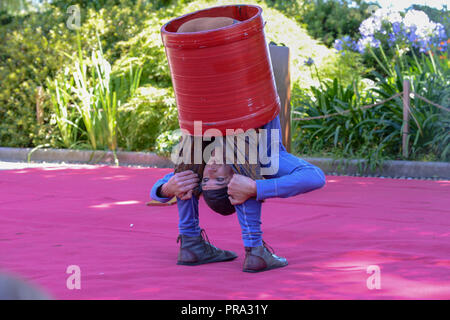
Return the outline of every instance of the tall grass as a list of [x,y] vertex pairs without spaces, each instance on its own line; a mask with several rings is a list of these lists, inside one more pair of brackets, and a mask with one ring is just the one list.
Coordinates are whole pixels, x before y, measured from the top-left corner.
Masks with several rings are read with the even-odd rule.
[[59,78],[52,81],[48,79],[47,82],[47,87],[49,88],[51,105],[53,110],[51,122],[56,124],[59,131],[58,139],[62,146],[66,148],[72,148],[79,144],[77,137],[80,130],[79,126],[74,121],[78,120],[75,109],[72,107],[71,96],[70,92],[73,85],[73,78],[69,77],[67,68],[66,70]]
[[[64,83],[60,86],[57,81],[49,88],[53,103],[52,104],[56,122],[65,147],[70,147],[84,140],[92,150],[111,150],[114,155],[116,164],[118,164],[116,153],[118,146],[117,142],[118,130],[118,109],[122,103],[133,96],[139,86],[142,69],[138,67],[133,68],[131,59],[129,63],[128,73],[113,73],[109,62],[105,59],[99,39],[97,49],[92,51],[90,58],[84,57],[79,39],[77,55],[73,62],[73,70],[71,76],[63,78]],[[80,134],[76,135],[79,130]]]

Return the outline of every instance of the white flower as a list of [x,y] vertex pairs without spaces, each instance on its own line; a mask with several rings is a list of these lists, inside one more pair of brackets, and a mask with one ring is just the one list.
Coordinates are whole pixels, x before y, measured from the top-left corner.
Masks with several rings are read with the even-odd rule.
[[376,18],[373,16],[368,18],[362,22],[359,28],[359,30],[362,36],[365,37],[373,36],[376,32],[380,30],[382,25],[381,20]]
[[401,23],[403,19],[399,12],[397,11],[392,11],[388,13],[388,15],[384,19],[392,24],[398,22],[396,23]]
[[382,30],[382,26],[383,22],[387,22],[392,24],[396,22],[402,23],[402,17],[399,12],[391,9],[380,8],[374,12],[372,16],[362,22],[359,29],[360,32],[363,37],[368,37],[372,36],[377,32],[381,32],[385,35],[386,31]]
[[423,11],[415,10],[409,10],[406,14],[403,20],[404,25],[409,28],[409,27],[414,26],[424,26],[429,24],[430,22],[428,17]]
[[380,41],[377,39],[373,37],[367,37],[360,39],[358,42],[361,46],[366,47],[368,46],[375,47],[378,45],[379,45]]
[[406,48],[401,48],[398,52],[400,56],[401,56],[411,50],[410,49],[409,47],[404,47]]
[[409,10],[406,14],[403,20],[403,23],[408,31],[411,31],[415,29],[415,32],[418,37],[419,38],[424,40],[432,36],[437,28],[437,24],[429,20],[428,16],[423,11],[415,10]]
[[380,8],[374,12],[372,17],[377,21],[382,22],[388,22],[392,24],[393,23],[397,22],[401,23],[402,21],[402,17],[399,11],[388,9]]

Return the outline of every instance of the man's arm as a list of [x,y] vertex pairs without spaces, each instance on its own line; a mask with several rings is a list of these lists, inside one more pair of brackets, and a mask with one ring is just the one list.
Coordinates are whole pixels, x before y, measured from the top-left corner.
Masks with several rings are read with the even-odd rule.
[[154,184],[150,192],[150,197],[154,200],[164,203],[169,201],[173,196],[172,197],[168,196],[168,197],[161,194],[161,188],[164,184],[168,182],[169,180],[174,174],[175,173],[171,172],[160,179]]
[[279,158],[278,172],[270,176],[267,176],[265,180],[256,180],[257,196],[257,200],[263,200],[268,198],[277,197],[285,198],[312,191],[320,188],[324,186],[326,182],[325,176],[322,170],[316,166],[287,152],[282,143],[281,132],[281,125],[278,116],[263,127],[269,131],[267,138],[267,142],[269,149],[271,146],[271,131],[275,129],[276,138],[279,142],[279,146],[278,150]]
[[278,197],[282,198],[291,197],[300,194],[309,192],[323,187],[326,183],[325,175],[321,169],[316,166],[311,164],[306,161],[284,151],[280,151],[280,164],[279,171],[273,178],[255,181],[257,190],[256,194],[257,200],[263,200],[269,198]]
[[228,185],[228,193],[230,197],[230,202],[234,205],[240,204],[253,197],[260,201],[273,197],[285,198],[312,191],[320,188],[324,186],[326,182],[324,173],[321,169],[311,164],[284,151],[280,155],[280,166],[279,171],[273,178],[262,180],[254,180],[245,176],[235,174]]

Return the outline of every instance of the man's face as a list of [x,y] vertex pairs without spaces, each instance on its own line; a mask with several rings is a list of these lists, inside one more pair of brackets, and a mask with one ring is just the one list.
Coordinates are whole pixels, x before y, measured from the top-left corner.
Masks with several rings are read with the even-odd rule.
[[214,190],[223,188],[227,186],[231,179],[233,175],[233,171],[230,165],[222,164],[217,163],[215,159],[212,157],[205,167],[203,173],[203,177],[202,181],[201,186],[203,190]]

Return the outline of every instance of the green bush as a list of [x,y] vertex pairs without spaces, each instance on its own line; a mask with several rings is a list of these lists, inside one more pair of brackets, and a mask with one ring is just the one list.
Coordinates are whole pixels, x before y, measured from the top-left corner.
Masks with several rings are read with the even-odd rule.
[[[129,66],[142,69],[140,85],[135,94],[125,93],[117,107],[117,150],[148,150],[166,152],[169,145],[177,139],[174,130],[178,127],[176,107],[169,69],[159,30],[163,24],[174,17],[218,4],[214,1],[155,1],[133,0],[119,1],[111,0],[85,1],[79,0],[70,2],[58,1],[45,1],[38,9],[20,13],[1,12],[0,17],[0,128],[0,146],[29,147],[50,143],[51,147],[94,148],[88,137],[86,124],[75,107],[80,103],[73,91],[74,83],[75,61],[91,57],[91,52],[98,49],[97,34],[101,41],[104,57],[111,65],[111,87],[118,81],[127,86]],[[264,1],[249,1],[264,8],[264,18],[269,22],[265,29],[268,41],[287,44],[291,49],[292,81],[303,88],[315,83],[303,62],[310,57],[315,59],[322,77],[329,78],[338,72],[335,53],[310,37],[295,21],[288,18],[286,9],[267,6]],[[65,25],[68,18],[67,9],[69,5],[79,5],[81,12],[81,29],[72,31]],[[44,88],[44,124],[36,124],[36,92],[38,87]]]
[[289,6],[290,1],[284,2],[283,7],[292,14],[295,14],[295,19],[306,28],[311,36],[322,41],[329,47],[333,44],[335,40],[345,35],[350,35],[357,33],[361,22],[370,15],[368,8],[372,3],[359,0],[304,0],[300,6],[295,0],[297,11],[290,11],[293,6]]
[[[13,146],[30,147],[50,138],[46,127],[37,127],[36,122],[36,91],[39,86],[45,87],[47,77],[54,76],[64,63],[65,57],[56,50],[67,50],[70,46],[70,41],[56,40],[59,36],[55,30],[63,25],[64,17],[59,11],[42,14],[30,14],[25,17],[13,19],[11,23],[0,26],[0,81],[1,85],[0,96],[0,144],[4,146]],[[48,104],[44,104],[45,124],[49,121],[49,113]]]
[[[411,90],[433,102],[448,107],[450,103],[448,56],[434,62],[433,56],[422,55],[417,61],[411,58],[402,61],[403,69],[399,63],[393,66],[394,73],[387,77],[373,70],[372,75],[375,81],[364,90],[356,85],[343,86],[336,78],[333,82],[327,81],[321,82],[321,86],[312,88],[312,95],[299,88],[295,98],[298,107],[293,112],[294,118],[302,118],[328,115],[334,113],[349,112],[322,119],[316,119],[304,121],[293,121],[293,147],[296,152],[302,154],[316,154],[350,158],[364,158],[369,160],[370,165],[374,167],[385,159],[403,159],[402,152],[403,101],[401,96],[375,107],[365,110],[358,107],[387,99],[403,90],[403,79],[409,79],[411,83]],[[411,100],[411,117],[409,123],[409,146],[410,154],[408,159],[419,160],[450,161],[450,113],[429,104],[413,96]]]
[[322,87],[312,88],[312,96],[307,95],[303,96],[302,107],[294,110],[294,117],[309,117],[324,116],[336,113],[349,112],[346,114],[338,115],[322,119],[303,121],[294,121],[294,148],[297,153],[306,154],[332,154],[337,152],[348,158],[368,158],[372,164],[382,159],[384,150],[392,144],[398,147],[390,131],[384,128],[392,124],[383,115],[385,111],[383,106],[381,106],[366,110],[360,109],[359,106],[373,102],[374,98],[369,91],[362,93],[355,83],[354,85],[342,86],[336,78],[333,82],[327,81],[321,83]]
[[[216,1],[141,1],[137,0],[117,1],[77,1],[70,2],[81,6],[81,28],[76,31],[66,27],[68,1],[54,1],[44,4],[39,11],[13,15],[3,12],[0,17],[0,146],[29,147],[47,144],[53,147],[76,148],[108,148],[133,151],[155,151],[166,155],[179,138],[176,103],[168,65],[160,34],[161,25],[176,16],[215,5]],[[360,112],[355,109],[359,104],[370,103],[373,99],[366,89],[371,84],[364,79],[371,70],[365,67],[357,53],[342,55],[311,38],[299,22],[303,22],[302,1],[263,1],[251,0],[247,2],[262,6],[267,23],[265,30],[267,40],[287,45],[291,52],[292,107],[303,115],[325,114],[340,109],[353,108],[354,117],[349,121],[342,119],[335,123],[326,121],[319,124],[327,126],[325,138],[318,142],[315,127],[307,127],[320,123],[294,124],[294,145],[297,152],[308,153],[327,151],[336,153],[345,151],[346,155],[372,155],[373,160],[398,153],[388,138],[382,145],[377,134],[381,129],[369,121],[359,124],[359,120],[375,116],[380,109]],[[77,87],[73,76],[76,71],[76,62],[85,61],[89,72],[95,68],[90,54],[102,45],[103,55],[112,67],[108,84],[111,94],[115,93],[114,120],[100,125],[89,134],[89,120],[102,117],[103,108],[94,103],[89,105],[98,112],[84,118],[80,112],[81,100],[75,91]],[[436,122],[427,121],[435,136],[444,135],[429,146],[419,150],[420,143],[413,144],[414,151],[422,154],[435,147],[434,151],[445,155],[445,132],[439,131]],[[36,121],[36,92],[38,87],[43,87],[46,94],[44,102],[44,124],[38,125]],[[97,103],[106,94],[98,88],[101,77],[86,72],[86,85],[93,90]],[[353,126],[361,134],[348,140]],[[138,85],[134,80],[137,71],[140,75]],[[382,140],[389,136],[390,130],[386,129]],[[337,20],[329,20],[328,26],[335,24]],[[337,19],[338,10],[330,15]],[[344,25],[341,33],[349,32]],[[382,128],[389,128],[385,121]],[[392,143],[396,144],[397,135]],[[313,64],[307,63],[312,58]]]
[[[68,16],[60,1],[53,4],[44,4],[40,12],[32,12],[16,16],[7,23],[0,26],[0,75],[0,146],[29,147],[49,142],[52,146],[58,146],[60,138],[55,123],[51,124],[52,116],[51,100],[48,96],[44,101],[44,124],[37,126],[36,121],[36,92],[38,87],[47,88],[47,84],[55,79],[66,67],[73,71],[73,58],[78,54],[77,43],[77,32],[67,28],[66,23]],[[90,5],[85,8],[81,8],[81,27],[79,31],[81,38],[83,55],[90,55],[91,51],[97,47],[97,41],[96,32],[101,36],[106,59],[113,61],[124,54],[118,44],[122,41],[130,39],[144,27],[144,21],[148,13],[153,11],[152,3],[147,4],[140,1],[120,1],[120,5],[113,5],[111,1],[103,1],[109,6],[96,11]]]
[[173,90],[171,87],[167,88],[160,88],[149,85],[146,85],[138,89],[137,95],[126,104],[119,108],[119,143],[125,150],[136,151],[157,151],[166,152],[168,147],[163,145],[169,141],[159,141],[158,137],[163,133],[167,136],[171,134],[173,130],[178,128],[178,117]]

